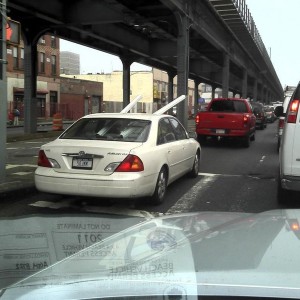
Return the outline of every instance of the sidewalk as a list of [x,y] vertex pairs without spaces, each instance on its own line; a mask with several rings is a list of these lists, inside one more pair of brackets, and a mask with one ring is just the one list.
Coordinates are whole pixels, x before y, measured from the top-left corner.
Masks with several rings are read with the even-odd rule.
[[[0,178],[0,201],[3,200],[15,199],[26,196],[26,195],[33,194],[37,191],[34,184],[34,172],[25,176],[16,175],[16,167],[13,172],[8,168],[6,168],[6,176],[3,181]],[[14,142],[21,141],[38,139],[47,138],[52,138],[54,139],[60,135],[63,131],[42,131],[31,134],[23,134],[25,133],[17,134],[10,134],[7,138],[7,143],[11,143],[12,146]],[[188,131],[192,133],[195,129],[195,125],[194,120],[188,120]],[[73,121],[64,121],[64,124],[68,124],[73,123]],[[24,172],[24,166],[20,171]],[[32,172],[32,165],[30,169]]]
[[[7,166],[5,172],[5,178],[0,180],[0,200],[6,200],[18,198],[23,197],[26,195],[35,193],[36,191],[34,183],[34,173],[32,172],[27,172],[30,173],[23,176],[18,175],[30,170],[32,171],[32,166],[31,168],[27,167],[27,170],[23,166],[19,171],[17,166],[13,172],[9,167],[10,162],[7,160]],[[7,134],[7,138],[6,140],[12,147],[14,142],[25,141],[46,138],[52,138],[54,139],[60,135],[63,131],[52,131],[52,129],[46,131],[41,128],[35,133],[29,134],[25,134],[24,132],[12,133]],[[50,122],[39,122],[38,126],[46,125],[50,126],[53,124]],[[7,128],[19,128],[24,126],[21,122],[19,126],[8,125]],[[64,121],[64,125],[72,124],[75,121]]]

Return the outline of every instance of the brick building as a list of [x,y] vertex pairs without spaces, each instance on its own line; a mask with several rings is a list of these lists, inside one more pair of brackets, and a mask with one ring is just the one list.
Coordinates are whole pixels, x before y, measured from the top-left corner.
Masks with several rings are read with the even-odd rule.
[[90,81],[71,78],[65,78],[61,77],[60,106],[60,110],[65,118],[75,120],[85,115],[93,113],[103,112],[103,82],[98,82]]
[[[60,99],[60,79],[59,74],[60,70],[59,61],[59,38],[51,35],[44,35],[39,40],[37,47],[38,56],[37,61],[38,74],[37,81],[37,117],[42,118],[46,118],[51,117],[57,112]],[[8,63],[7,68],[7,92],[8,110],[11,111],[15,106],[21,111],[21,119],[23,116],[23,111],[24,107],[23,103],[24,95],[24,44],[22,39],[20,45],[7,45],[7,59]]]

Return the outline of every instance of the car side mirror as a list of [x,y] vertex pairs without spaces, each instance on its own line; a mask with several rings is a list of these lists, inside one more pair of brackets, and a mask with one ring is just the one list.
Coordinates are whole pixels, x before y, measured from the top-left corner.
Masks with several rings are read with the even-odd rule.
[[284,116],[283,115],[283,106],[277,106],[274,111],[274,114],[278,117]]

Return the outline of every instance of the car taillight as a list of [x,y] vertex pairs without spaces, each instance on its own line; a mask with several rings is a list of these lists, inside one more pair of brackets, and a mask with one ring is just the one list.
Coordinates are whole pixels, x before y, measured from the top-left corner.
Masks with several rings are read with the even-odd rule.
[[289,123],[296,123],[297,115],[299,106],[299,102],[300,100],[293,100],[290,105],[289,108],[288,112],[287,121]]
[[200,116],[198,115],[196,115],[195,122],[197,124],[199,124],[200,118]]
[[138,156],[129,154],[119,165],[116,169],[115,172],[137,172],[142,171],[144,170],[144,166],[142,161],[141,160]]
[[60,166],[59,164],[56,160],[48,158],[45,153],[44,150],[40,150],[39,152],[38,159],[38,166],[50,168],[60,168]]
[[38,160],[38,166],[52,168],[52,166],[44,151],[45,150],[41,150],[39,151]]
[[248,124],[250,119],[250,116],[247,114],[246,113],[243,117],[243,122],[245,128]]

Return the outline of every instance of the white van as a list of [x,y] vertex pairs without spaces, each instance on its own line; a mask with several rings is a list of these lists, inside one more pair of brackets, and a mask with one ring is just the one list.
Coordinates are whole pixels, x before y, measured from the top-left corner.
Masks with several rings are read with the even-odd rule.
[[[279,154],[280,175],[278,187],[279,197],[280,200],[285,200],[288,196],[288,190],[296,191],[300,191],[300,111],[299,113],[300,105],[300,82],[290,99],[287,106],[285,115],[284,119],[284,123]],[[277,116],[282,117],[284,116],[284,107],[277,107],[276,112]]]

